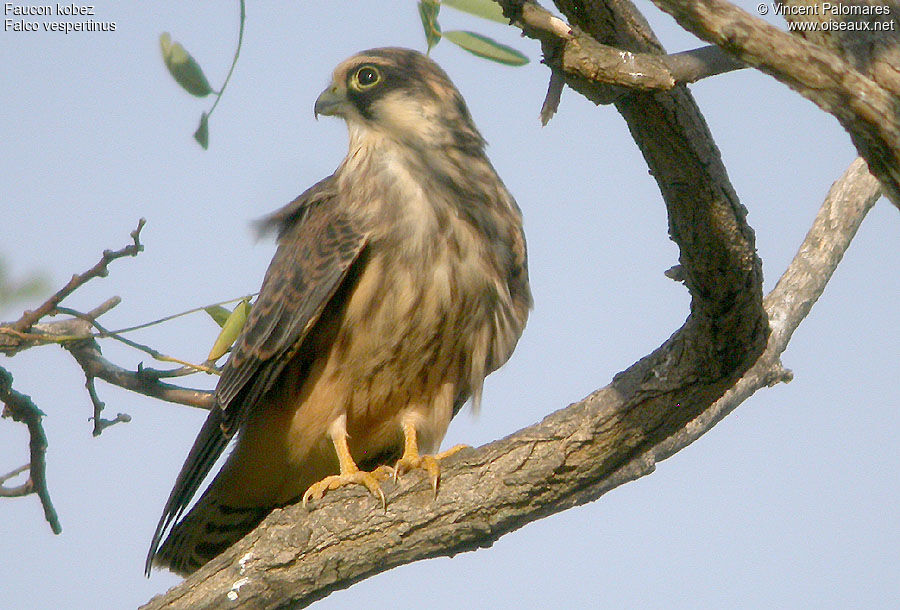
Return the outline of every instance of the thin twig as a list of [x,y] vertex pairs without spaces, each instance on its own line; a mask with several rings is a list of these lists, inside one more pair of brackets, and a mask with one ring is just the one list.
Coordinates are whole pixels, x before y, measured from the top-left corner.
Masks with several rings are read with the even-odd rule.
[[90,319],[95,320],[102,315],[108,312],[121,303],[121,298],[117,296],[114,296],[85,314],[86,317]]
[[[42,333],[31,330],[24,332],[14,329],[12,323],[0,325],[0,352],[10,356],[21,350],[34,346],[52,343],[57,344],[88,339],[98,339],[110,337],[116,338],[124,333],[146,328],[166,322],[179,317],[206,310],[208,308],[250,299],[259,293],[258,292],[221,301],[211,304],[197,307],[137,325],[111,331],[107,330],[87,333],[83,335],[66,335],[58,333]],[[113,297],[87,313],[77,312],[77,316],[91,321],[118,305],[122,300],[118,297]],[[196,365],[190,365],[174,370],[179,372],[173,375],[159,375],[159,377],[168,376],[180,376],[187,373],[181,372],[187,368],[191,368],[193,372],[198,372]],[[63,307],[57,307],[56,312],[63,313],[76,311]],[[179,361],[165,358],[162,361]],[[14,338],[5,340],[4,336]],[[210,372],[205,369],[200,372]],[[207,362],[202,366],[209,366]]]
[[105,403],[101,401],[95,387],[93,376],[86,376],[86,381],[85,385],[90,397],[93,407],[93,414],[90,419],[95,423],[91,434],[95,437],[99,436],[105,429],[117,423],[126,423],[131,421],[131,416],[125,413],[118,413],[113,420],[105,419],[100,416],[105,407]]
[[143,246],[140,242],[140,233],[146,222],[145,218],[141,218],[135,230],[130,233],[133,243],[117,251],[105,250],[102,255],[100,261],[85,273],[74,275],[66,285],[42,304],[35,310],[25,312],[21,318],[12,324],[12,329],[19,332],[24,332],[28,330],[43,317],[53,312],[64,299],[81,286],[90,280],[97,277],[105,277],[108,273],[108,265],[116,259],[128,256],[134,257],[143,250]]
[[64,346],[74,357],[86,375],[102,379],[111,384],[148,396],[170,402],[206,409],[211,408],[214,400],[212,391],[187,388],[157,381],[139,372],[131,371],[114,364],[102,356],[99,345],[94,340],[86,340],[81,342],[69,343]]
[[93,376],[86,375],[85,385],[92,403],[93,409],[93,414],[92,418],[94,422],[94,427],[92,433],[95,437],[99,436],[102,432],[103,428],[100,423],[101,419],[101,414],[105,407],[105,403],[101,401],[95,387]]
[[4,484],[11,479],[30,469],[30,464],[25,464],[4,475],[0,476],[0,497],[19,497],[27,495],[33,492],[33,483],[29,477],[24,483],[15,487],[6,487]]
[[240,14],[239,33],[237,45],[233,58],[233,60],[222,86],[216,94],[216,99],[210,110],[206,113],[207,117],[211,116],[219,102],[229,82],[237,63],[242,45],[246,17],[245,0],[240,0]]
[[[157,380],[167,378],[173,378],[186,376],[195,374],[198,372],[194,366],[182,366],[175,369],[159,369],[144,367],[141,362],[136,370],[137,374],[149,380]],[[211,366],[211,363],[207,362],[203,366]],[[217,373],[221,375],[221,370],[216,368]]]
[[[258,292],[221,301],[207,305],[194,308],[141,324],[112,331],[108,331],[112,334],[119,335],[136,330],[142,329],[168,321],[186,315],[203,311],[211,307],[220,306],[244,300],[248,300],[258,295]],[[102,338],[107,336],[101,333],[93,336],[96,338]]]
[[540,113],[540,118],[542,126],[546,126],[552,117],[554,116],[558,109],[565,81],[563,77],[557,70],[551,69],[550,80],[549,78],[548,88]]
[[69,308],[57,308],[58,311],[86,321],[98,330],[103,338],[110,338],[120,342],[142,352],[146,353],[156,360],[163,362],[170,362],[182,365],[183,368],[191,369],[195,372],[204,372],[210,374],[216,375],[220,374],[218,370],[206,364],[195,364],[165,354],[148,346],[120,336],[116,333],[108,330],[99,323],[88,314],[85,314]]

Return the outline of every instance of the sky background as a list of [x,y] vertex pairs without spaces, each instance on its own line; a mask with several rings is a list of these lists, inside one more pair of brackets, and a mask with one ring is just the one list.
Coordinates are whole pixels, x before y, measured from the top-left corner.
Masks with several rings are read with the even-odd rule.
[[[190,137],[211,100],[191,98],[174,83],[162,64],[157,36],[167,30],[195,56],[216,88],[226,76],[237,38],[238,2],[97,3],[93,20],[116,22],[116,32],[0,32],[0,254],[16,278],[44,272],[55,288],[95,263],[103,249],[124,247],[140,216],[146,218],[143,255],[113,263],[109,278],[94,280],[65,303],[85,312],[115,294],[124,302],[101,320],[115,329],[256,291],[275,246],[255,241],[249,224],[333,171],[347,151],[343,121],[313,118],[313,103],[338,62],[363,49],[381,46],[425,47],[413,0],[345,2],[248,3],[244,45],[233,78],[210,123],[210,149],[204,152]],[[782,360],[796,375],[792,383],[761,391],[699,441],[658,466],[654,474],[614,490],[596,502],[539,521],[502,538],[492,548],[398,567],[319,601],[319,608],[600,607],[692,608],[743,607],[895,607],[900,597],[900,400],[897,389],[900,336],[900,216],[884,200],[870,213],[824,295],[797,332]],[[451,425],[444,447],[463,442],[477,446],[505,436],[588,394],[665,341],[688,314],[688,292],[662,274],[678,260],[658,190],[620,115],[566,90],[557,116],[543,129],[537,118],[549,76],[536,41],[518,38],[517,30],[443,9],[442,26],[484,32],[525,52],[533,61],[523,69],[493,65],[444,42],[431,53],[459,87],[489,145],[489,156],[524,212],[535,307],[516,353],[504,368],[487,379],[481,416],[462,412]],[[0,500],[0,605],[11,608],[133,608],[180,581],[164,571],[144,579],[143,560],[161,508],[206,413],[136,395],[97,381],[109,418],[126,411],[134,419],[91,438],[90,405],[81,371],[65,351],[49,345],[1,362],[15,377],[15,386],[47,413],[47,478],[64,533],[52,536],[35,496]],[[833,118],[762,73],[747,69],[692,85],[756,234],[768,292],[793,256],[830,185],[856,156],[849,138]],[[202,361],[218,329],[202,314],[132,334],[132,338],[183,359]],[[0,422],[0,473],[27,462],[27,430],[5,419]],[[640,6],[671,53],[700,45],[668,17],[641,0]],[[143,354],[106,342],[103,353],[121,366],[155,365]],[[0,312],[0,319],[16,319],[28,302]],[[191,377],[186,384],[211,388],[213,378]]]

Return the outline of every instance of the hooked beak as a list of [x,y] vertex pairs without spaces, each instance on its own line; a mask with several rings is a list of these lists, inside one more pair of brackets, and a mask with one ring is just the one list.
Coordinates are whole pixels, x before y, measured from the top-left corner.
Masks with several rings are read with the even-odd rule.
[[342,92],[339,92],[337,86],[331,85],[320,94],[315,103],[314,110],[314,115],[317,119],[319,115],[332,116],[343,116],[347,102],[345,97]]

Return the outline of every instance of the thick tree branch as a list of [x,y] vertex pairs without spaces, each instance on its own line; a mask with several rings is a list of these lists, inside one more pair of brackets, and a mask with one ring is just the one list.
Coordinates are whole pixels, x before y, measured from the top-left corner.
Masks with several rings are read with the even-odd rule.
[[[793,9],[783,12],[784,20],[793,26],[792,33],[831,51],[851,63],[854,68],[894,94],[900,94],[900,6],[896,0],[846,0],[842,3],[827,3],[822,0],[785,0],[784,5]],[[832,9],[872,7],[867,14],[850,15],[835,13]]]
[[781,366],[780,355],[787,347],[794,332],[823,292],[866,215],[881,195],[881,186],[877,179],[870,174],[863,159],[858,157],[832,186],[811,227],[792,262],[775,287],[764,300],[771,330],[768,344],[762,356],[747,373],[714,404],[682,430],[659,445],[655,451],[655,460],[665,459],[699,438],[758,390],[792,380],[792,373]]
[[900,122],[896,93],[859,72],[847,61],[837,54],[797,36],[792,36],[722,0],[654,0],[655,4],[670,14],[686,29],[701,38],[722,47],[740,60],[769,74],[790,87],[834,116],[849,133],[857,149],[894,203],[900,206]]
[[593,83],[597,89],[604,88],[603,94],[594,98],[599,103],[610,103],[622,94],[621,90],[608,86],[647,91],[672,89],[675,85],[694,82],[703,78],[746,67],[747,66],[714,45],[671,55],[628,51],[599,42],[576,26],[570,26],[533,1],[497,0],[512,19],[512,24],[520,28],[524,34],[543,43],[545,63],[567,75]]

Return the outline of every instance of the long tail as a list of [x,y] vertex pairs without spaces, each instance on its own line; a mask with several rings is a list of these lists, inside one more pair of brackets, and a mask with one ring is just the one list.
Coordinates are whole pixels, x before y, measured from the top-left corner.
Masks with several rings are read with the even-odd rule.
[[184,518],[174,526],[169,535],[158,551],[153,561],[154,566],[166,568],[182,576],[190,574],[221,553],[257,526],[272,509],[261,507],[230,507],[220,503],[208,495],[204,495]]

